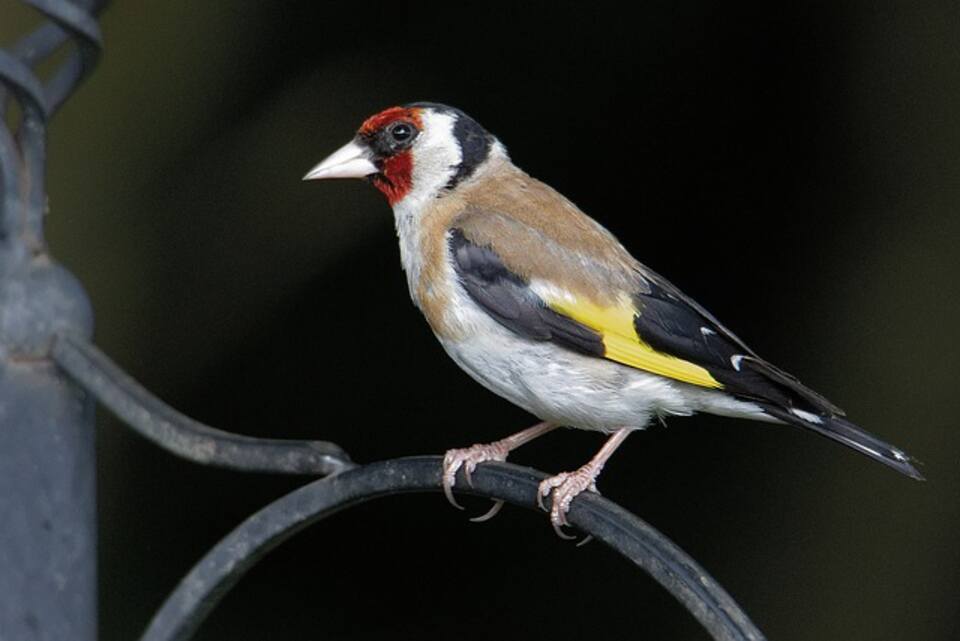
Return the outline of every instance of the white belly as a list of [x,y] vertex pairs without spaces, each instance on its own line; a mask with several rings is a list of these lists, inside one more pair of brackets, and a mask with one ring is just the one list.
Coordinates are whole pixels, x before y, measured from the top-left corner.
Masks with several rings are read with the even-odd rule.
[[767,418],[757,406],[734,399],[725,394],[675,381],[600,358],[579,354],[547,342],[539,342],[520,337],[485,314],[458,286],[460,300],[455,306],[458,325],[464,329],[465,338],[455,341],[440,339],[446,351],[467,373],[484,386],[542,419],[567,426],[608,432],[626,427],[642,430],[653,416],[688,415],[698,411],[760,419]]

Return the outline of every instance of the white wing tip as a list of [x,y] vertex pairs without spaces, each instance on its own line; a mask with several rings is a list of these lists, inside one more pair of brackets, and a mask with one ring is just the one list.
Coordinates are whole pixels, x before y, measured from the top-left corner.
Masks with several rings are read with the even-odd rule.
[[818,424],[824,423],[821,417],[813,413],[803,410],[795,408],[790,408],[788,411],[795,416],[807,422]]

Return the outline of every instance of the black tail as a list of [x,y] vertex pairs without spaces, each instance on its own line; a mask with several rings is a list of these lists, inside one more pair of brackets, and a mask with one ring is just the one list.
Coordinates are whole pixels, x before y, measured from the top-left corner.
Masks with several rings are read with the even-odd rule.
[[912,478],[923,481],[924,478],[913,465],[914,460],[901,450],[886,443],[841,417],[834,415],[793,411],[771,405],[763,404],[765,412],[786,423],[806,429],[843,444]]

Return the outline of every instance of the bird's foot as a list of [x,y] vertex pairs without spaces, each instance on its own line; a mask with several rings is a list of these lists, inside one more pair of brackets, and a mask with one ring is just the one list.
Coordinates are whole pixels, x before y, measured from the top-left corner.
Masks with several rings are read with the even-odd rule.
[[[452,489],[456,481],[456,473],[462,468],[468,484],[472,485],[472,474],[480,463],[491,461],[504,462],[510,450],[509,444],[501,441],[485,444],[476,444],[470,447],[448,450],[444,455],[442,471],[442,484],[444,493],[448,501],[456,508],[463,509],[457,502],[453,496]],[[477,522],[487,520],[496,515],[504,502],[497,500],[491,510],[481,516],[470,519]]]
[[543,500],[546,496],[551,496],[550,520],[553,527],[558,536],[565,539],[572,539],[576,537],[564,533],[562,528],[569,525],[566,516],[574,499],[584,491],[598,492],[595,481],[601,470],[602,465],[595,465],[588,463],[574,472],[565,472],[549,478],[540,483],[538,488],[537,501],[541,509],[546,510]]

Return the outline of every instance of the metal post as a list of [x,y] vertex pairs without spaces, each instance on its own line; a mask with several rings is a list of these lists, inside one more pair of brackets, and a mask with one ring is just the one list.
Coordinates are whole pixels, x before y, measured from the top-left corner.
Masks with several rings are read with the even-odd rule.
[[[74,3],[52,0],[32,0],[27,3],[51,20],[7,51],[0,51],[0,640],[94,641],[97,630],[95,469],[92,401],[62,373],[50,356],[56,334],[66,332],[87,336],[92,332],[92,312],[79,282],[50,258],[42,235],[46,204],[44,184],[46,121],[66,98],[96,60],[97,25],[85,10],[91,3]],[[78,40],[77,49],[44,85],[31,69],[69,39]],[[9,130],[5,109],[15,99],[21,115],[13,132]]]
[[[15,641],[30,639],[92,641],[96,638],[96,535],[94,438],[91,401],[66,379],[38,348],[49,336],[50,324],[33,322],[42,314],[61,315],[58,324],[88,333],[90,316],[82,293],[65,273],[41,255],[0,276],[0,484],[0,640]],[[0,260],[8,259],[9,248],[0,249]]]

